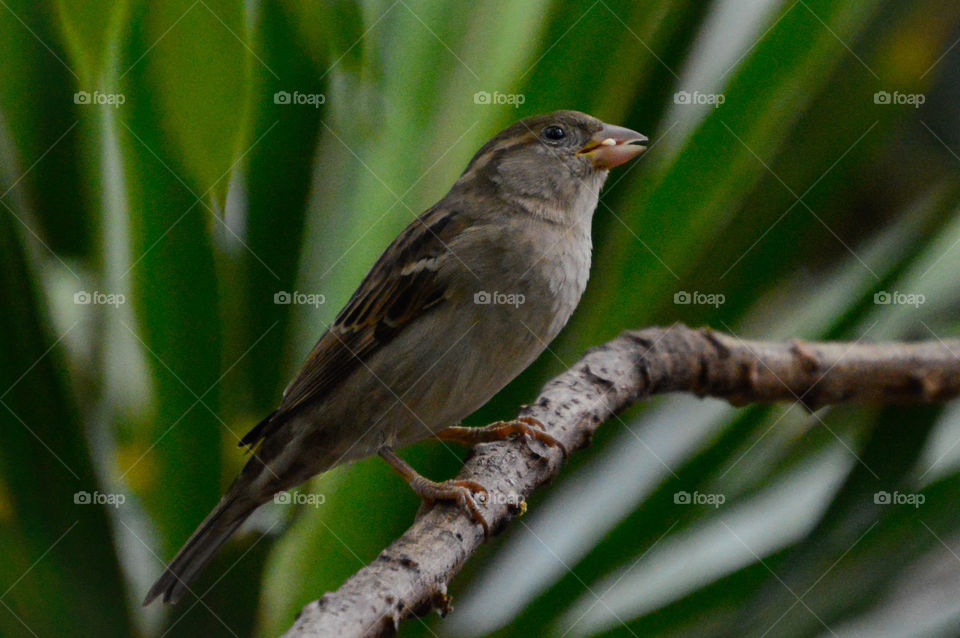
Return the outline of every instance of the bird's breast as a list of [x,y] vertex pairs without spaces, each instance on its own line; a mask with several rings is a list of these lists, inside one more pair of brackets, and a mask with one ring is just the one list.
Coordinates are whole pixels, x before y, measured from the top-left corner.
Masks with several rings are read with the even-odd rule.
[[496,242],[498,247],[487,254],[487,267],[476,269],[470,302],[475,305],[473,314],[477,319],[477,339],[484,342],[484,348],[492,355],[511,359],[511,367],[519,368],[516,374],[532,362],[556,336],[572,315],[586,287],[590,267],[591,247],[589,227],[570,228],[533,219],[523,232],[509,231],[525,239],[511,243]]

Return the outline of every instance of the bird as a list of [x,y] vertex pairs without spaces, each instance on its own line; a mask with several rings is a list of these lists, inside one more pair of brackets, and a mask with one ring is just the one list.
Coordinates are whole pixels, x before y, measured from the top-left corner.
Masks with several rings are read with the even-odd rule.
[[174,604],[190,591],[188,586],[226,541],[257,508],[279,494],[329,469],[375,455],[382,457],[427,504],[444,500],[457,502],[486,533],[490,532],[473,496],[487,493],[478,482],[459,480],[435,482],[421,475],[394,451],[429,437],[468,445],[519,436],[565,450],[535,419],[500,422],[481,428],[458,425],[531,364],[542,353],[571,317],[587,284],[592,254],[591,221],[610,169],[640,155],[649,145],[646,136],[577,111],[562,110],[523,119],[502,130],[479,149],[446,195],[409,224],[385,250],[307,356],[299,372],[285,390],[277,408],[239,440],[252,454],[214,510],[204,519],[146,595],[144,606],[158,598]]

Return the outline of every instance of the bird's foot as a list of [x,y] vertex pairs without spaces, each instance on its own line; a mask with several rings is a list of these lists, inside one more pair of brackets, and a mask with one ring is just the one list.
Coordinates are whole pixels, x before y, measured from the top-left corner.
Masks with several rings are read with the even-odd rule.
[[432,506],[438,501],[450,501],[455,503],[462,509],[468,513],[472,521],[478,524],[483,528],[485,536],[489,536],[490,528],[475,499],[474,494],[479,494],[485,500],[489,492],[477,481],[456,479],[440,482],[435,482],[421,475],[388,447],[384,447],[379,450],[380,456],[385,459],[397,473],[401,475],[415,493],[421,498],[424,506],[428,508]]
[[421,499],[425,508],[429,509],[438,501],[449,501],[455,503],[469,514],[473,522],[481,525],[486,536],[490,536],[490,528],[475,499],[475,494],[479,494],[484,501],[488,497],[488,492],[482,485],[475,481],[454,479],[441,482],[436,482],[419,475],[416,479],[408,484]]
[[443,429],[436,433],[436,438],[445,441],[458,443],[470,446],[485,442],[500,441],[517,436],[521,436],[528,442],[536,440],[550,447],[557,447],[561,452],[565,461],[568,456],[568,451],[565,445],[547,432],[540,421],[531,417],[521,417],[511,421],[501,421],[482,427],[470,427],[456,426]]

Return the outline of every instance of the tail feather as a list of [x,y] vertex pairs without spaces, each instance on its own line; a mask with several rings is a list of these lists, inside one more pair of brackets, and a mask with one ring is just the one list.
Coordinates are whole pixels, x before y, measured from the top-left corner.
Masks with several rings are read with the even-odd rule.
[[207,517],[194,532],[145,597],[143,605],[147,605],[161,595],[164,603],[177,603],[189,589],[189,584],[209,562],[218,550],[256,508],[256,503],[244,502],[228,495]]

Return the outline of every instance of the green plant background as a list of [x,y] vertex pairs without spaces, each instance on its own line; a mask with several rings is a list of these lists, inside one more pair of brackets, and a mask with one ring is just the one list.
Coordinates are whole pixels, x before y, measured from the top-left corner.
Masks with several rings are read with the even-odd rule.
[[[0,613],[2,636],[274,636],[285,631],[302,605],[339,584],[410,524],[417,500],[379,460],[368,460],[315,479],[303,492],[324,496],[320,506],[266,507],[195,583],[195,596],[172,608],[138,606],[146,589],[242,465],[237,439],[272,408],[297,365],[391,237],[447,189],[481,143],[516,118],[561,108],[579,109],[650,135],[650,152],[611,174],[595,218],[595,260],[589,289],[574,318],[546,354],[467,423],[510,417],[545,380],[623,329],[682,321],[757,339],[936,339],[956,334],[960,287],[960,129],[956,106],[960,97],[960,2],[873,0],[426,1],[2,0],[0,16]],[[960,619],[960,413],[954,405],[922,408],[831,408],[809,415],[796,406],[730,407],[717,401],[667,396],[615,418],[507,531],[487,544],[452,585],[455,613],[406,622],[406,636],[501,636],[954,636]],[[439,478],[454,475],[466,452],[426,442],[403,453],[425,474]],[[280,290],[324,295],[319,306],[274,304]],[[720,305],[674,303],[683,291],[722,295]],[[274,103],[280,91],[325,97],[322,105]],[[679,492],[723,497],[719,507],[674,502]],[[876,93],[923,96],[924,105],[877,103]],[[678,103],[683,93],[723,96],[720,106]],[[75,303],[81,292],[111,294],[117,305]],[[123,96],[121,105],[82,103],[80,93]],[[876,503],[878,492],[910,496],[921,505]],[[511,98],[518,105],[477,103],[478,91]],[[875,303],[883,291],[922,303]],[[83,491],[110,504],[76,503]]]

